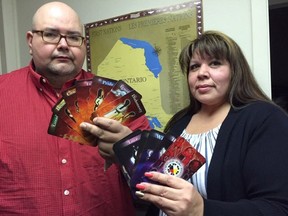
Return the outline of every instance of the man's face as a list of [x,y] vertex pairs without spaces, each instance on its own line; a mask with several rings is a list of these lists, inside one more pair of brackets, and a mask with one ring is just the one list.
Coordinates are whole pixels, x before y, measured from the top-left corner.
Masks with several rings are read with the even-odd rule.
[[[41,33],[37,33],[27,32],[27,39],[30,49],[30,53],[33,57],[35,69],[38,73],[48,78],[54,75],[59,76],[66,76],[68,80],[72,78],[81,70],[84,60],[86,51],[85,40],[80,47],[70,46],[66,42],[65,38],[61,38],[58,44],[54,44],[48,43],[42,40]],[[69,10],[64,10],[65,8],[50,8],[46,9],[43,9],[39,15],[36,14],[34,24],[34,30],[49,31],[60,33],[63,35],[67,35],[74,34],[82,35],[82,27],[78,18],[78,16]]]

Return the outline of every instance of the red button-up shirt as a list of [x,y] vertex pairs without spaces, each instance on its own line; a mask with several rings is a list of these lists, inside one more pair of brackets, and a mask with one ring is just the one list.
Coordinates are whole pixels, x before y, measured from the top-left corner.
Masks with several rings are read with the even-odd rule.
[[[104,161],[99,155],[97,148],[72,142],[65,139],[50,135],[47,132],[50,119],[52,114],[51,109],[58,98],[46,79],[35,72],[30,65],[16,71],[0,76],[0,204],[0,215],[47,215],[52,216],[69,215],[122,216],[135,215],[129,189],[118,168],[114,164],[105,172],[103,171]],[[133,130],[137,128],[148,129],[150,125],[144,116],[134,122],[130,128]],[[82,70],[76,78],[66,83],[63,89],[72,86],[75,80],[89,78],[94,75]]]

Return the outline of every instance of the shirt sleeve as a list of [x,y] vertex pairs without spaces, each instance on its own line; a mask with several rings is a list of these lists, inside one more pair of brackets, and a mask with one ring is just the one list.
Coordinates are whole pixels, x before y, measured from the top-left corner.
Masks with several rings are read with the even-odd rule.
[[148,120],[146,116],[144,115],[141,116],[127,125],[132,131],[139,129],[142,130],[150,130],[151,128]]

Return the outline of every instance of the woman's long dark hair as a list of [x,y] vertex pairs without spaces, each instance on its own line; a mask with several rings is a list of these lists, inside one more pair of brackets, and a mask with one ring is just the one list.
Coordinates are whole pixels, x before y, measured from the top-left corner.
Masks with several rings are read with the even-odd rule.
[[[190,61],[194,54],[199,55],[202,59],[206,56],[220,60],[226,60],[230,63],[231,77],[230,84],[228,89],[227,98],[232,107],[236,109],[244,106],[252,102],[259,101],[259,100],[264,101],[272,102],[259,86],[241,49],[235,41],[223,33],[216,31],[207,31],[187,45],[181,52],[179,58],[179,62],[182,72],[186,75],[188,80]],[[182,117],[188,113],[193,114],[197,113],[201,107],[201,103],[194,98],[190,92],[190,104],[186,107],[178,112],[170,119],[165,128],[164,132],[168,131],[170,127]]]

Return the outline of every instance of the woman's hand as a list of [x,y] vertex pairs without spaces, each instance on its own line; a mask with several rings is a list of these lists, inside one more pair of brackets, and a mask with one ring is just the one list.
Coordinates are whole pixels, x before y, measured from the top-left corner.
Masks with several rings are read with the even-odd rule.
[[163,174],[158,172],[148,172],[144,174],[148,178],[161,184],[158,185],[146,182],[141,183],[136,185],[136,188],[140,190],[135,193],[141,199],[152,203],[163,211],[170,216],[203,216],[204,210],[204,204],[203,199],[196,189],[191,183],[186,181],[183,179],[173,176],[167,174]]
[[123,138],[130,134],[132,132],[128,127],[124,126],[119,122],[118,121],[102,117],[97,117],[93,119],[93,124],[89,124],[91,123],[84,122],[80,124],[81,129],[82,129],[92,134],[97,137],[98,137],[98,139],[97,143],[100,155],[107,161],[114,162],[115,162],[115,160],[113,148],[113,144]]

